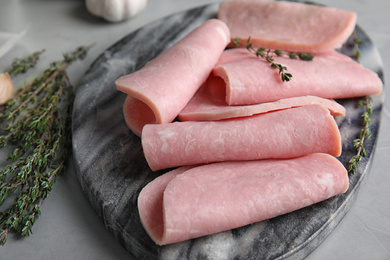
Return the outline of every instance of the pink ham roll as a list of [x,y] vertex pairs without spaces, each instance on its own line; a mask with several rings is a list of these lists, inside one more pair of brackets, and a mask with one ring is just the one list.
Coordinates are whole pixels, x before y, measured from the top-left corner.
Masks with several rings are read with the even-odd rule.
[[239,38],[244,42],[250,37],[254,46],[275,49],[282,49],[286,51],[320,52],[334,49],[344,43],[354,30],[356,23],[356,14],[352,12],[326,7],[283,1],[263,1],[242,0],[238,1],[226,1],[221,3],[218,14],[218,18],[225,22],[228,26],[230,30],[232,39]]
[[314,96],[305,96],[282,99],[277,101],[243,106],[230,106],[226,104],[224,97],[225,89],[221,89],[220,93],[215,93],[215,86],[212,88],[208,88],[205,84],[190,101],[178,116],[178,119],[182,121],[194,121],[217,120],[241,117],[250,116],[280,110],[308,105],[319,104],[327,107],[333,116],[345,116],[345,108],[335,101]]
[[159,245],[174,243],[239,227],[294,211],[345,192],[348,188],[349,184],[347,171],[337,159],[327,154],[311,154],[303,157],[284,160],[266,160],[239,162],[227,162],[215,163],[192,168],[179,168],[157,178],[146,186],[141,192],[138,198],[138,207],[141,221],[149,236]]
[[339,156],[341,152],[341,138],[337,124],[327,108],[320,105],[312,105],[303,107],[295,108],[231,120],[200,122],[177,122],[166,124],[150,124],[145,126],[142,133],[142,146],[145,157],[151,169],[155,170],[186,165],[194,165],[220,161],[243,160],[252,160],[274,158],[291,158],[317,152],[328,153],[334,156]]
[[278,57],[274,57],[275,62],[284,65],[293,76],[289,82],[282,82],[277,70],[270,67],[270,64],[258,58],[253,54],[249,53],[246,49],[239,48],[235,48],[226,51],[222,54],[219,62],[213,70],[214,77],[210,77],[208,81],[208,87],[219,89],[224,88],[226,93],[226,103],[230,105],[244,105],[255,104],[274,101],[286,98],[310,95],[331,99],[335,99],[348,98],[379,94],[383,88],[383,84],[377,74],[361,65],[345,55],[332,51],[316,54],[313,61],[307,61]]
[[172,121],[192,97],[209,75],[212,69],[215,65],[224,49],[230,40],[230,35],[227,27],[223,22],[216,19],[212,19],[207,21],[162,54],[148,63],[141,69],[131,74],[119,78],[115,82],[117,89],[128,95],[123,108],[125,120],[128,126],[135,134],[140,135],[142,129],[145,124],[156,123],[167,123]]

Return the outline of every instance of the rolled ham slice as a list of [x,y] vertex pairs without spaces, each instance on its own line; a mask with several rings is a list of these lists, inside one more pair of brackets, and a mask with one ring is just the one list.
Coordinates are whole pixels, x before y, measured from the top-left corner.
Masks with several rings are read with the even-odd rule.
[[354,12],[346,11],[328,7],[283,1],[268,1],[240,0],[238,1],[226,1],[220,4],[218,18],[225,22],[228,26],[230,30],[232,39],[238,38],[245,43],[250,36],[253,47],[261,47],[275,49],[282,49],[286,51],[315,52],[319,52],[331,50],[339,46],[346,41],[353,31],[356,24],[356,15]]
[[142,190],[138,198],[138,208],[141,221],[150,237],[161,237],[164,232],[163,205],[163,197],[164,191],[166,187],[169,183],[172,180],[178,175],[192,168],[190,165],[186,167],[180,167],[170,171],[157,178],[151,182],[144,188]]
[[221,54],[230,40],[230,36],[228,28],[222,21],[215,19],[210,19],[194,30],[181,40],[162,54],[146,64],[142,69],[128,75],[121,77],[115,81],[117,89],[129,95],[127,96],[123,109],[125,120],[128,126],[135,134],[140,135],[142,129],[145,124],[156,123],[166,123],[171,122],[184,107],[191,98],[206,79],[217,62]]
[[[226,93],[226,103],[230,105],[245,105],[276,101],[282,99],[310,95],[330,99],[336,99],[349,98],[380,94],[383,88],[383,84],[377,74],[346,56],[335,51],[330,51],[316,54],[313,61],[305,61],[280,57],[274,57],[275,62],[284,65],[293,76],[289,82],[282,82],[277,70],[271,68],[269,63],[265,62],[249,52],[245,49],[239,48],[235,48],[226,51],[222,54],[219,62],[213,70],[213,76],[209,78],[207,84],[209,88],[217,88],[220,93],[222,85]],[[216,90],[210,90],[218,93]]]
[[[218,93],[215,91],[210,92],[205,84],[190,101],[183,110],[179,113],[178,118],[181,121],[194,121],[219,120],[250,116],[275,111],[291,108],[309,105],[318,104],[322,105],[329,109],[330,113],[334,116],[345,116],[345,108],[335,101],[314,96],[305,96],[282,99],[274,102],[270,102],[252,105],[240,106],[231,106],[227,105],[224,98],[225,91],[223,90]],[[215,90],[215,87],[210,89]]]
[[151,169],[156,170],[180,166],[202,164],[220,161],[270,159],[268,158],[292,158],[318,152],[339,156],[341,152],[341,138],[337,124],[327,108],[320,105],[312,105],[303,107],[294,108],[248,117],[231,120],[194,122],[190,121],[165,124],[149,124],[144,127],[141,138],[144,155]]
[[141,221],[149,236],[159,245],[174,243],[239,227],[264,220],[293,211],[324,200],[347,191],[349,183],[347,171],[338,160],[328,154],[311,154],[303,157],[284,160],[266,160],[239,162],[224,162],[205,165],[188,169],[179,168],[157,178],[146,186],[141,192],[138,198],[138,207]]

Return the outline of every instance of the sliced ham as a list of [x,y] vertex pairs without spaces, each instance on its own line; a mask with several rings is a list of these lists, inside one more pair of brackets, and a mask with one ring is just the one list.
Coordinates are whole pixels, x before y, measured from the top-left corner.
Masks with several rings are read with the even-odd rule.
[[232,120],[197,122],[188,121],[165,124],[149,124],[144,127],[141,138],[144,155],[151,169],[156,170],[180,166],[201,164],[220,161],[241,160],[252,160],[274,158],[291,158],[317,152],[328,153],[334,156],[339,156],[341,152],[341,139],[338,127],[334,119],[330,114],[328,109],[320,105],[312,105],[303,107],[294,108]]
[[181,121],[195,121],[218,120],[250,116],[280,110],[308,105],[319,104],[327,107],[333,116],[345,116],[345,108],[335,101],[314,96],[305,96],[282,99],[277,101],[252,105],[240,106],[228,106],[225,101],[224,90],[219,93],[215,93],[216,88],[211,88],[213,93],[210,93],[210,88],[207,88],[205,84],[190,101],[177,117]]
[[213,70],[213,76],[210,77],[207,84],[209,88],[216,88],[212,91],[219,96],[223,85],[226,90],[226,103],[230,105],[242,105],[255,104],[274,101],[286,98],[310,95],[330,99],[335,99],[350,98],[369,95],[375,95],[381,93],[383,88],[383,84],[377,74],[346,56],[335,51],[330,51],[316,54],[313,61],[305,61],[280,57],[274,57],[275,62],[284,65],[293,76],[289,82],[282,82],[277,70],[270,67],[270,64],[258,58],[253,54],[242,48],[236,48],[225,51],[222,55],[218,64]]
[[349,184],[347,171],[338,160],[328,154],[311,154],[303,157],[284,160],[266,160],[239,162],[227,162],[215,163],[187,169],[179,168],[157,178],[146,186],[141,192],[138,198],[138,205],[141,222],[151,238],[159,245],[174,243],[239,227],[294,211],[345,192]]
[[221,54],[230,40],[230,36],[228,28],[222,21],[215,19],[210,19],[194,30],[181,40],[162,54],[148,63],[141,69],[133,73],[121,77],[115,81],[117,89],[129,95],[123,107],[124,115],[127,125],[135,134],[140,135],[142,128],[145,124],[156,123],[167,123],[172,121],[196,92],[209,75],[212,69],[217,62]]
[[322,6],[320,6],[283,1],[266,1],[241,0],[237,1],[226,1],[220,4],[218,18],[225,22],[228,26],[230,30],[232,39],[238,38],[245,43],[250,36],[254,46],[275,49],[282,49],[288,51],[315,52],[320,52],[334,49],[344,43],[354,30],[356,23],[356,13]]
[[163,215],[163,194],[166,187],[170,181],[174,179],[177,175],[182,173],[192,168],[188,166],[186,167],[181,167],[168,172],[157,178],[148,184],[146,188],[142,189],[138,199],[138,209],[142,224],[146,227],[147,232],[150,237],[162,237],[164,232]]

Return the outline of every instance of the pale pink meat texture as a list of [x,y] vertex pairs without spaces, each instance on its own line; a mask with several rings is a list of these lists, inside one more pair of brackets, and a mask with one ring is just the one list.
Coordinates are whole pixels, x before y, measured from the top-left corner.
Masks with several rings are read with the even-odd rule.
[[150,237],[160,237],[164,234],[163,213],[163,193],[165,189],[169,182],[179,174],[185,172],[192,167],[189,166],[177,168],[157,178],[153,181],[148,184],[147,188],[143,188],[138,198],[138,208],[141,219],[142,224],[147,227],[147,231]]
[[[277,101],[257,104],[253,105],[233,106],[227,105],[224,98],[225,91],[221,91],[220,93],[215,93],[216,88],[209,88],[205,85],[203,85],[182,111],[179,113],[178,118],[181,121],[196,121],[217,120],[241,117],[250,116],[280,110],[315,104],[319,104],[324,106],[329,109],[330,113],[334,116],[345,116],[345,108],[335,101],[314,96],[305,96],[282,99]],[[213,89],[212,93],[210,93],[209,89]]]
[[238,162],[223,162],[210,164],[187,169],[178,169],[157,178],[146,186],[141,192],[138,199],[138,206],[142,223],[146,231],[155,242],[160,245],[174,243],[239,227],[294,211],[345,192],[349,185],[348,174],[345,168],[337,159],[330,155],[317,153],[297,158],[280,160],[265,160]]
[[326,153],[339,157],[341,151],[341,138],[337,124],[327,108],[320,105],[310,105],[302,107],[294,108],[247,117],[227,120],[194,122],[190,121],[165,124],[150,124],[145,126],[142,132],[141,140],[144,154],[150,168],[156,170],[180,166],[201,164],[220,161],[239,160],[250,160],[274,158],[291,158],[317,152]]
[[288,82],[282,82],[277,70],[271,67],[269,63],[262,60],[246,50],[241,48],[234,48],[225,51],[221,56],[220,60],[213,70],[213,74],[207,81],[207,87],[214,89],[209,91],[221,94],[225,88],[225,100],[228,105],[248,105],[275,101],[286,98],[310,95],[330,99],[338,99],[380,94],[383,88],[383,84],[377,74],[346,56],[335,51],[330,51],[321,53],[317,53],[312,61],[306,61],[281,57],[274,57],[275,63],[279,63],[287,67],[287,71],[293,75],[292,79]]
[[133,73],[121,77],[115,81],[117,89],[129,95],[123,107],[124,115],[127,125],[135,134],[140,135],[144,125],[148,123],[167,123],[172,121],[184,107],[191,98],[206,79],[217,62],[221,54],[230,40],[230,36],[228,28],[222,21],[216,19],[212,19],[207,21],[194,30],[162,54],[146,64],[143,68]]
[[225,22],[228,26],[230,30],[232,39],[239,38],[242,42],[246,42],[249,36],[254,47],[260,47],[276,49],[282,49],[286,51],[319,52],[331,50],[339,46],[345,42],[352,33],[356,24],[356,13],[328,7],[283,1],[261,1],[241,0],[239,1],[226,1],[221,3],[218,14],[218,18]]

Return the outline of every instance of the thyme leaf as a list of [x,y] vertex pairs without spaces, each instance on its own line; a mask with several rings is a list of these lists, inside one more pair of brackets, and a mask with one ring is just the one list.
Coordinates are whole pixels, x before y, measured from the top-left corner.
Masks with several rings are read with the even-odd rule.
[[282,50],[278,49],[274,50],[268,49],[262,47],[255,49],[250,41],[252,39],[249,37],[245,43],[241,42],[239,38],[234,39],[233,43],[236,47],[240,46],[244,46],[249,52],[254,53],[258,57],[269,63],[271,67],[277,70],[283,82],[289,82],[293,77],[291,73],[285,72],[288,70],[287,67],[281,64],[274,61],[273,55],[280,57],[287,57],[291,59],[299,59],[305,61],[312,61],[315,56],[309,53],[299,52],[286,52]]
[[[0,245],[4,245],[10,232],[26,237],[32,234],[32,227],[41,214],[40,208],[43,201],[49,196],[58,175],[64,171],[70,144],[70,119],[73,100],[73,91],[66,72],[69,65],[76,60],[84,58],[91,46],[86,47],[82,46],[69,54],[65,54],[63,60],[53,63],[38,77],[15,93],[14,97],[4,105],[4,109],[0,113],[0,149],[7,147],[11,150],[7,156],[8,165],[0,170]],[[12,75],[16,75],[34,66],[40,53],[34,53],[29,57],[19,60],[13,64]]]

